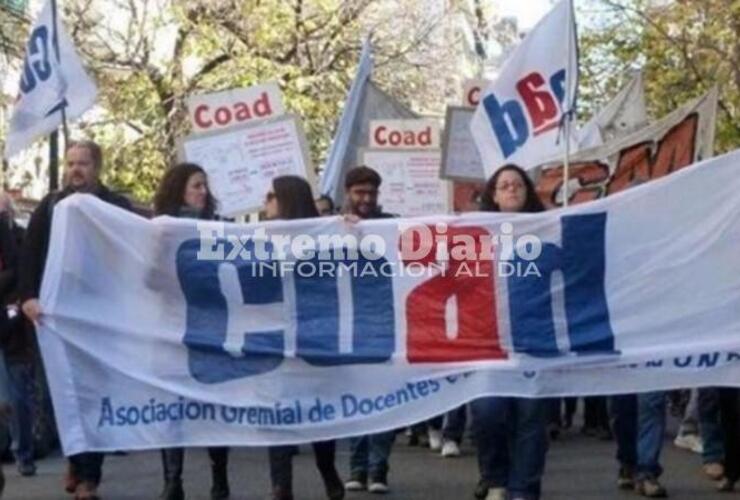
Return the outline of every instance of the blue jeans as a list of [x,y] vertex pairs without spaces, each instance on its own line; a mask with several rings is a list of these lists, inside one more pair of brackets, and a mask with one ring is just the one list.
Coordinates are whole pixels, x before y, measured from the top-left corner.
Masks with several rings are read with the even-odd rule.
[[540,497],[542,479],[548,445],[546,430],[549,402],[544,400],[503,397],[488,397],[473,401],[471,405],[473,425],[476,439],[480,478],[487,483],[489,488],[506,488],[510,496],[535,500]]
[[719,389],[715,388],[702,388],[698,390],[698,405],[699,429],[703,444],[703,448],[702,457],[703,463],[722,462],[724,458],[724,437],[720,421],[719,396]]
[[663,444],[666,425],[666,400],[664,391],[615,396],[611,398],[611,406],[614,432],[617,443],[617,458],[621,465],[636,469],[637,478],[641,479],[649,477],[657,478],[663,473],[659,462]]
[[350,473],[353,478],[366,479],[369,474],[370,479],[385,479],[389,469],[388,461],[395,438],[395,431],[386,432],[350,438]]
[[463,405],[446,413],[443,428],[443,436],[444,440],[453,441],[459,444],[462,442],[467,418],[467,405]]
[[13,445],[12,447],[17,464],[32,464],[34,459],[33,438],[33,425],[35,414],[35,387],[34,366],[29,363],[7,363],[7,367],[13,412],[10,421],[10,429]]

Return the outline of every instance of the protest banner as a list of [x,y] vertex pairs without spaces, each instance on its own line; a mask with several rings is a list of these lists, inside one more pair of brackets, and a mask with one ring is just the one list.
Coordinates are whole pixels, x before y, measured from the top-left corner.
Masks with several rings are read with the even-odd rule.
[[470,130],[470,122],[474,111],[468,108],[448,106],[445,121],[445,127],[442,140],[442,163],[440,173],[440,177],[444,179],[467,181],[485,181],[485,173],[481,158]]
[[449,183],[439,178],[441,151],[437,149],[363,149],[361,153],[362,163],[376,170],[382,178],[379,197],[379,203],[384,211],[406,217],[422,216],[432,213],[448,213],[450,205]]
[[314,174],[304,133],[299,119],[292,114],[221,131],[191,135],[180,144],[180,156],[186,160],[201,165],[207,172],[211,189],[219,202],[219,212],[224,215],[233,216],[261,209],[274,177],[282,175],[297,175],[308,179],[313,184]]
[[111,206],[90,195],[74,195],[58,203],[40,299],[45,312],[38,335],[65,452],[217,445],[271,445],[314,441],[395,429],[439,414],[470,400],[490,394],[547,397],[623,393],[684,387],[740,384],[740,261],[735,257],[740,243],[740,150],[590,204],[534,214],[479,213],[459,216],[432,214],[425,218],[371,220],[350,226],[340,217],[243,225],[162,217],[150,221]]
[[484,79],[468,79],[463,84],[463,93],[462,106],[473,109],[479,104],[481,92],[491,83],[490,80]]
[[[569,191],[571,203],[581,203],[616,193],[635,184],[657,179],[712,156],[718,94],[716,87],[706,94],[685,104],[660,120],[631,134],[598,147],[582,151],[571,158]],[[536,189],[547,208],[562,205],[563,165],[559,164],[545,166],[537,176]]]
[[221,130],[241,125],[247,122],[255,122],[261,119],[276,117],[285,114],[280,89],[275,81],[264,84],[247,88],[234,89],[212,93],[191,95],[187,99],[188,114],[193,133],[199,133],[217,130]]

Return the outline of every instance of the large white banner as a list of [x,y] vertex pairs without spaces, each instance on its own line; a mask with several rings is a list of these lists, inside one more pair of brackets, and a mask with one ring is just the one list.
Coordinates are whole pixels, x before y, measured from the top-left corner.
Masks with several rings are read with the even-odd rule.
[[740,385],[740,261],[736,255],[740,244],[740,150],[654,182],[591,203],[538,214],[474,214],[366,221],[354,226],[333,218],[242,225],[164,218],[149,221],[82,194],[67,199],[57,206],[41,299],[44,314],[39,336],[65,453],[191,445],[259,445],[310,441],[392,429],[430,417],[486,393],[546,396],[615,393],[697,385]]
[[5,144],[4,158],[9,158],[31,145],[34,141],[58,128],[62,123],[62,112],[66,112],[66,119],[76,119],[96,102],[97,86],[87,74],[71,39],[53,10],[51,0],[47,0],[31,30],[27,45],[17,100],[14,105]]
[[[470,127],[484,165],[486,178],[506,163],[514,163],[526,169],[533,168],[550,159],[564,154],[566,141],[561,127],[564,113],[573,110],[577,85],[577,47],[572,0],[560,0],[553,8],[533,29],[507,59],[495,81],[491,82],[480,95],[480,101],[473,116]],[[576,145],[574,129],[569,137],[574,152]]]

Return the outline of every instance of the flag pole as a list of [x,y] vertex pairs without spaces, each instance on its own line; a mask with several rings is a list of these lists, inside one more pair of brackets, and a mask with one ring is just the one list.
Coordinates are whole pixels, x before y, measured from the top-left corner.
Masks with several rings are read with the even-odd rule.
[[[573,117],[573,105],[571,93],[571,86],[569,80],[576,76],[568,74],[574,69],[577,73],[578,68],[570,68],[570,56],[573,49],[572,45],[575,34],[575,16],[573,2],[572,0],[568,0],[571,17],[568,21],[567,50],[566,75],[566,88],[565,92],[566,96],[565,100],[566,104],[564,129],[565,139],[564,165],[563,186],[563,207],[568,207],[569,203],[569,183],[570,153],[571,121]],[[578,62],[576,59],[576,67]]]
[[[52,40],[56,58],[61,67],[61,61],[58,37],[58,13],[56,0],[51,0],[52,12],[52,26],[53,24]],[[69,132],[66,114],[66,105],[61,107],[62,124],[65,146],[66,147],[69,141]]]

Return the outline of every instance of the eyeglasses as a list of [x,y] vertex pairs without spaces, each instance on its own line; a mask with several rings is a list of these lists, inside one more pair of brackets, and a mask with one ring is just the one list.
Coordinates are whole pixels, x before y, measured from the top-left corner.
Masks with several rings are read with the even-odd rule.
[[520,182],[504,182],[496,186],[496,190],[499,191],[507,191],[510,189],[519,190],[524,188],[524,184]]

